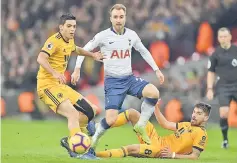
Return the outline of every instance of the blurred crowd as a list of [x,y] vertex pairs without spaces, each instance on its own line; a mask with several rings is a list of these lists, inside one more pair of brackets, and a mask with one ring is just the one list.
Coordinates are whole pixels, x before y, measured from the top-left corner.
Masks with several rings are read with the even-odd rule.
[[[75,37],[76,45],[83,46],[98,32],[110,27],[109,16],[108,11],[111,6],[116,3],[123,3],[127,8],[127,21],[126,26],[136,31],[139,35],[147,47],[153,42],[159,40],[165,40],[171,49],[170,56],[171,61],[179,55],[191,55],[195,50],[195,46],[197,31],[197,27],[202,21],[207,21],[211,24],[214,24],[223,12],[227,11],[233,4],[236,5],[236,0],[100,0],[31,0],[2,0],[2,11],[1,15],[2,27],[1,26],[2,33],[1,38],[2,42],[1,76],[2,74],[1,82],[2,86],[7,89],[10,88],[35,89],[36,78],[38,67],[36,59],[40,49],[47,38],[58,30],[58,21],[60,16],[65,12],[69,12],[76,16],[77,20],[77,31]],[[88,83],[95,84],[99,81],[98,76],[93,69],[97,70],[101,65],[90,60],[86,61],[91,63],[84,67],[85,71],[82,75]],[[134,67],[136,67],[136,63],[140,60],[139,55],[133,55]],[[68,66],[70,72],[74,69],[75,57]],[[93,82],[89,82],[91,78]]]

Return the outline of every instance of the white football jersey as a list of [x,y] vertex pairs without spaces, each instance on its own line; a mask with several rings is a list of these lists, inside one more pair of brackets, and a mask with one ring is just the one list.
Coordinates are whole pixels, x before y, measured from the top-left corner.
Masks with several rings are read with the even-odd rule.
[[[140,52],[142,56],[146,61],[153,69],[154,71],[158,69],[158,68],[152,57],[150,53],[145,47],[142,43],[141,40],[134,30],[130,30],[132,29],[125,28],[124,32],[122,35],[118,35],[113,29],[112,27],[111,27],[95,35],[93,39],[88,42],[84,47],[83,49],[89,51],[91,51],[97,47],[100,47],[100,50],[102,54],[106,55],[106,59],[103,60],[104,64],[104,68],[105,76],[112,76],[116,77],[130,75],[132,74],[131,57],[132,47],[133,47],[138,51]],[[76,67],[80,67],[84,59],[84,56],[78,56],[76,64]]]

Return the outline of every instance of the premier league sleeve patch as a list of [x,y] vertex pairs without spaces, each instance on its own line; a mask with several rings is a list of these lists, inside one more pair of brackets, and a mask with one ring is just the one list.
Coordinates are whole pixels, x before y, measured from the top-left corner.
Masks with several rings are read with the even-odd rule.
[[53,44],[52,43],[48,43],[47,48],[47,49],[51,50],[53,48]]

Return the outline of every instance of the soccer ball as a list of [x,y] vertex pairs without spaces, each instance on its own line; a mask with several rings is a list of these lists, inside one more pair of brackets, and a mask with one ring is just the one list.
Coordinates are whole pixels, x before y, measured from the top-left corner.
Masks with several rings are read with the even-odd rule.
[[81,154],[85,153],[90,147],[91,143],[90,138],[85,134],[81,132],[79,132],[77,133],[69,139],[69,143],[68,141],[70,149],[74,152]]

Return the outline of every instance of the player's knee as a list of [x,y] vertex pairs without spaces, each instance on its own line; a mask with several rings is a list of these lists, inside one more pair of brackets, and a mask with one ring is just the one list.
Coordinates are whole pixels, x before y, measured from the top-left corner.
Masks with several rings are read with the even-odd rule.
[[77,119],[79,118],[79,115],[76,109],[75,111],[75,108],[74,108],[69,100],[66,100],[64,101],[59,105],[57,109],[57,113],[62,115],[69,119],[69,118],[72,119],[74,118]]
[[146,86],[145,89],[144,91],[143,89],[143,97],[151,98],[154,99],[158,99],[160,95],[159,90],[152,84],[150,84]]
[[91,105],[84,99],[80,99],[82,100],[78,100],[74,106],[76,109],[77,110],[81,112],[87,116],[88,117],[88,121],[91,121],[94,117],[95,114],[93,109]]
[[115,111],[117,110],[108,110],[110,111],[106,111],[110,113],[106,113],[106,121],[110,127],[111,126],[116,122],[118,116],[118,112]]
[[73,109],[75,110],[68,110],[68,112],[66,114],[66,118],[69,120],[76,121],[74,122],[78,121],[79,117],[79,112],[78,114],[77,110]]
[[153,89],[151,97],[153,98],[157,98],[157,100],[160,96],[160,93],[158,89],[154,86],[154,89]]
[[128,117],[129,121],[133,121],[135,118],[136,120],[139,119],[140,115],[140,114],[141,113],[136,110],[132,108],[131,108],[127,110],[128,112]]
[[108,125],[113,126],[111,125],[115,124],[116,120],[117,120],[117,116],[112,116],[114,117],[106,117],[106,122],[107,120]]
[[68,117],[68,119],[75,120],[73,121],[78,121],[79,119],[79,113],[77,112],[73,112],[75,113],[71,112]]

